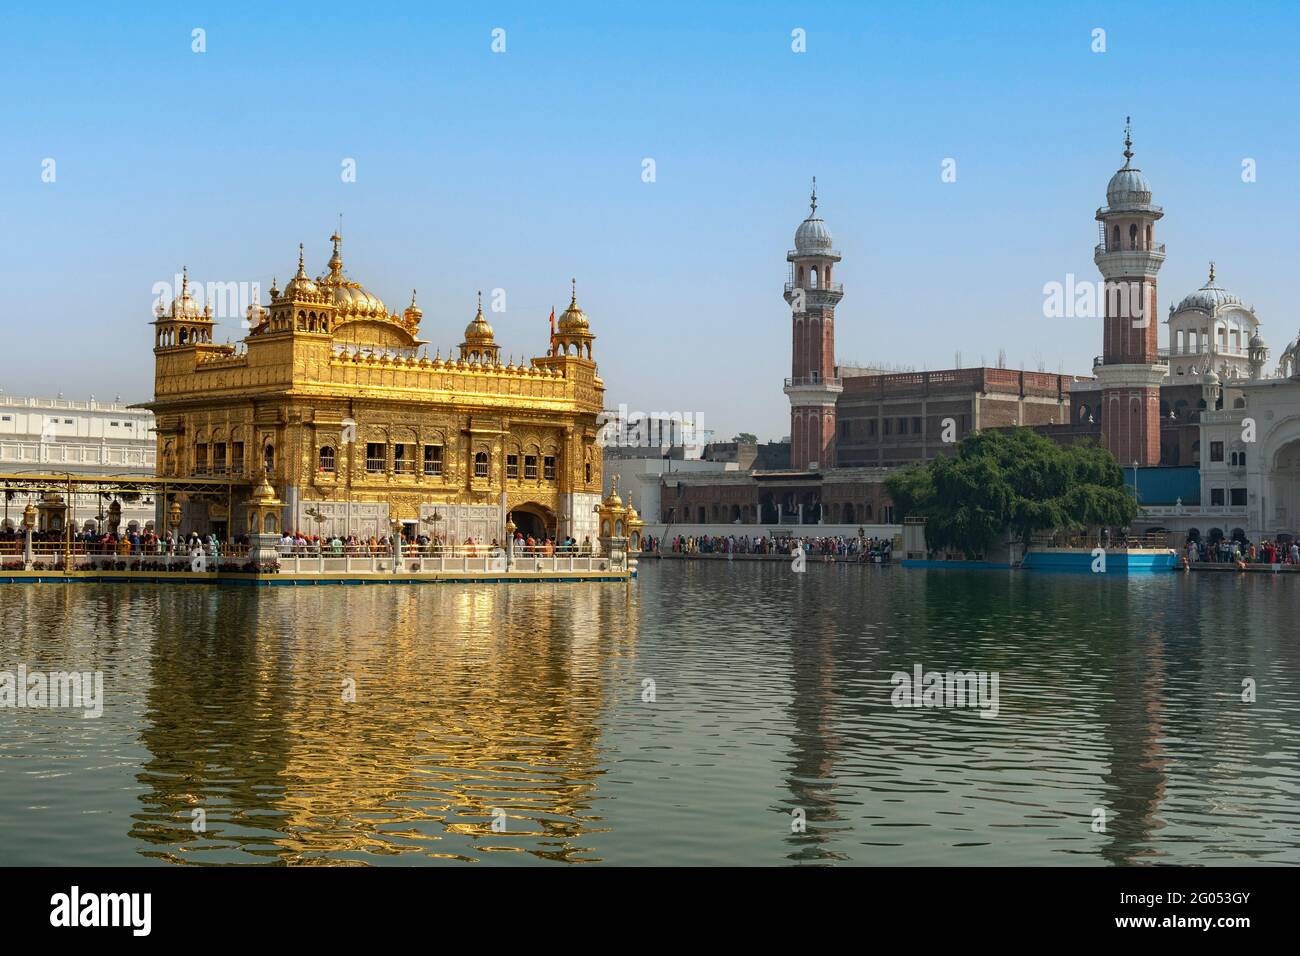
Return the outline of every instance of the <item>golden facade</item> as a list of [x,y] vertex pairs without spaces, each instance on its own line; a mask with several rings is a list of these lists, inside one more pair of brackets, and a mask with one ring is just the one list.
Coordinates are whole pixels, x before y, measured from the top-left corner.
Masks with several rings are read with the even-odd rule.
[[[146,405],[156,416],[159,477],[222,476],[248,480],[250,489],[265,474],[283,504],[282,527],[310,534],[384,535],[394,519],[412,533],[454,541],[499,539],[507,514],[525,533],[596,538],[602,478],[597,418],[602,409],[604,388],[592,356],[593,335],[575,294],[552,333],[545,356],[505,363],[480,303],[456,355],[429,357],[419,333],[423,316],[414,299],[399,315],[345,273],[337,233],[326,272],[313,279],[307,274],[300,246],[298,271],[282,292],[272,284],[269,307],[250,306],[244,338],[236,345],[214,343],[211,307],[199,308],[185,281],[169,310],[159,306],[155,320],[155,399]],[[244,533],[243,509],[187,500],[181,531]]]

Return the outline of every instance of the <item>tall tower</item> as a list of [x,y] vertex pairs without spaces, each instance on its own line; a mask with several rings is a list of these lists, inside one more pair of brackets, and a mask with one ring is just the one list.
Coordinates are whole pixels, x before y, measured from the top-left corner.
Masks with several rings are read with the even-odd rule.
[[803,470],[833,467],[835,463],[836,401],[843,388],[836,372],[834,348],[834,309],[843,296],[842,286],[832,281],[832,267],[842,259],[832,245],[832,237],[823,220],[818,218],[814,177],[810,215],[799,226],[795,235],[795,249],[788,253],[787,259],[791,264],[791,279],[785,284],[784,295],[792,310],[792,373],[783,388],[791,403],[791,466]]
[[1125,163],[1112,177],[1107,187],[1107,205],[1096,212],[1102,235],[1093,258],[1105,281],[1104,343],[1102,364],[1094,369],[1103,391],[1102,432],[1105,445],[1122,466],[1160,464],[1159,389],[1169,369],[1159,361],[1156,310],[1156,277],[1165,257],[1164,245],[1154,242],[1154,223],[1164,215],[1161,208],[1152,204],[1151,188],[1140,170],[1132,166],[1131,130],[1126,124]]

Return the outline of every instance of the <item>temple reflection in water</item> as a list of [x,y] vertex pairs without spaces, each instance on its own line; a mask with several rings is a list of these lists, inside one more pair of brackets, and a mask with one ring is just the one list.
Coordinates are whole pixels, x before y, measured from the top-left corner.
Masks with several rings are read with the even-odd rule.
[[[601,715],[606,705],[603,660],[630,651],[636,640],[635,592],[623,586],[556,585],[532,586],[523,594],[504,588],[273,589],[269,594],[223,590],[214,623],[229,615],[256,622],[255,627],[172,630],[154,637],[144,744],[150,752],[138,778],[147,785],[132,833],[157,846],[153,853],[177,862],[374,862],[377,854],[472,858],[497,848],[566,861],[592,859],[581,834],[602,827],[594,799]],[[190,829],[195,808],[206,812],[206,833]],[[492,831],[501,811],[505,832]]]

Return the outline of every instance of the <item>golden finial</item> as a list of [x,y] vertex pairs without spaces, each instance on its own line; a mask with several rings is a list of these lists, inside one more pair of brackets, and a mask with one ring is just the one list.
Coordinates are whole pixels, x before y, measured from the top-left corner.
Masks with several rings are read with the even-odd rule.
[[1131,149],[1132,144],[1131,137],[1131,117],[1126,115],[1125,140],[1125,150],[1123,154],[1126,160],[1125,166],[1128,167],[1131,160],[1134,154]]
[[475,317],[482,318],[482,311],[481,298],[482,294],[480,289],[477,293],[477,316]]
[[183,280],[181,294],[182,299],[187,294],[188,286],[188,281],[187,266],[183,265]]
[[812,187],[810,204],[811,208],[810,218],[814,217],[817,209],[816,184],[816,177],[813,175],[812,182]]
[[576,306],[576,278],[571,278],[571,302],[570,307],[572,308]]
[[1209,276],[1208,285],[1213,287],[1216,276],[1215,265],[1214,261],[1211,261],[1209,265]]
[[304,249],[304,245],[300,241],[299,248],[299,256],[298,275],[305,278]]
[[414,307],[416,306],[416,290],[413,288],[412,293],[411,306]]

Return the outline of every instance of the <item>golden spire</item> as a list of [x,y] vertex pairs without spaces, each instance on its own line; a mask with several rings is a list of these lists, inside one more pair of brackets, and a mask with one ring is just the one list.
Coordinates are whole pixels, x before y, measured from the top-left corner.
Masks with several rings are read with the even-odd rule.
[[813,175],[812,182],[811,198],[810,202],[811,208],[810,218],[814,218],[816,213],[817,206],[816,193],[816,177]]
[[306,278],[304,259],[304,245],[300,241],[299,248],[299,256],[298,271],[295,276],[295,278]]
[[571,278],[571,300],[570,307],[571,309],[576,307],[576,278]]
[[1209,262],[1209,278],[1207,287],[1213,287],[1216,278],[1215,265],[1214,261]]
[[187,266],[183,265],[183,278],[181,294],[181,298],[184,298],[188,293],[188,279]]
[[1125,168],[1129,167],[1132,158],[1134,154],[1131,149],[1132,144],[1131,137],[1131,117],[1126,115],[1125,140],[1125,150],[1123,154],[1126,160],[1125,164]]
[[331,257],[328,262],[328,266],[330,271],[330,278],[336,280],[341,278],[342,274],[341,241],[341,215],[340,217],[340,230],[331,235],[330,239],[333,245],[333,251]]

